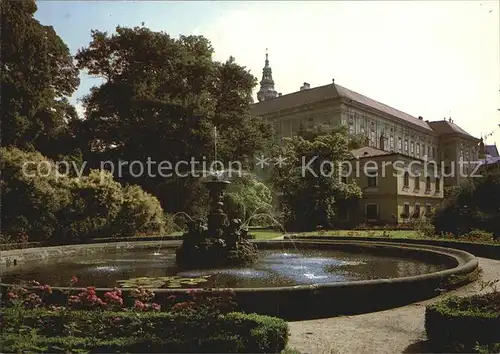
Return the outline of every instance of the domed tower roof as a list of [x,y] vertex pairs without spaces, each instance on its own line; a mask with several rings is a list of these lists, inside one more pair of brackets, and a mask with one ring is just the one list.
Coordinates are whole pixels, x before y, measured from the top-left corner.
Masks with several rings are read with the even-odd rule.
[[260,102],[264,101],[278,97],[278,92],[274,88],[274,81],[272,77],[272,70],[269,64],[268,54],[266,48],[266,56],[265,65],[263,69],[262,79],[260,82],[260,89],[257,94],[258,101]]

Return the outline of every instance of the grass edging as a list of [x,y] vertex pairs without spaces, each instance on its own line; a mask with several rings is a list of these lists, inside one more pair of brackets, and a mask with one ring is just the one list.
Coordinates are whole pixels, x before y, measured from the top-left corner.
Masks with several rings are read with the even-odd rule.
[[426,306],[425,317],[425,328],[428,340],[437,345],[447,347],[460,345],[466,350],[472,350],[477,344],[484,345],[488,345],[494,343],[500,343],[500,292],[491,292],[491,293],[461,297],[452,296],[435,303]]
[[371,241],[376,242],[399,243],[422,245],[429,245],[448,248],[454,248],[468,252],[480,257],[489,258],[497,260],[500,260],[500,244],[490,243],[485,243],[461,241],[437,239],[417,239],[395,238],[371,237],[341,236],[314,235],[308,236],[286,235],[285,234],[284,239],[293,240],[328,240],[351,241]]

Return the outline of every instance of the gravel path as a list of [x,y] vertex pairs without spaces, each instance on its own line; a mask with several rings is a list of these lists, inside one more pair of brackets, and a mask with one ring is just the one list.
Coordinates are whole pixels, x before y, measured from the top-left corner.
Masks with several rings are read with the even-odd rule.
[[[302,353],[315,354],[348,353],[358,354],[391,353],[430,353],[426,347],[426,338],[424,324],[425,305],[434,302],[441,297],[398,308],[377,312],[352,316],[346,316],[315,320],[290,322],[291,336],[289,343],[289,347],[296,349]],[[481,280],[486,281],[500,279],[500,261],[483,258],[478,258],[482,271]],[[480,292],[480,286],[478,281],[446,294],[467,295]]]

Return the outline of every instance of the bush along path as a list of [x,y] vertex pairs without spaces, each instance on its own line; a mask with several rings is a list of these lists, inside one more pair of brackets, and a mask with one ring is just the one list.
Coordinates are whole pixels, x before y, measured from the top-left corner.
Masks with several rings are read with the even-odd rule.
[[[290,334],[289,347],[293,348],[302,354],[318,354],[347,353],[365,354],[423,353],[431,353],[440,351],[427,337],[425,327],[425,320],[426,306],[436,303],[451,296],[458,296],[463,297],[490,292],[494,289],[484,284],[493,282],[500,278],[500,261],[484,258],[479,258],[479,264],[482,270],[480,280],[445,294],[433,299],[398,308],[377,312],[351,316],[346,316],[305,321],[289,322]],[[488,353],[484,347],[469,350],[468,352]],[[492,346],[487,349],[491,353],[499,353],[499,349]],[[450,348],[444,352],[451,352]],[[454,350],[460,349],[455,346]]]
[[481,294],[462,297],[452,296],[444,299],[438,302],[427,306],[425,316],[425,326],[427,337],[435,347],[445,351],[458,351],[462,352],[483,351],[500,352],[500,292],[496,290],[486,294]]
[[230,353],[237,352],[260,353],[279,353],[285,348],[288,338],[288,326],[286,322],[277,318],[237,312],[230,291],[215,292],[211,295],[202,295],[192,290],[180,300],[173,296],[169,297],[170,303],[162,308],[159,304],[151,302],[154,297],[152,292],[145,289],[135,289],[131,303],[127,303],[119,289],[105,293],[101,299],[96,293],[95,288],[90,287],[78,292],[69,291],[65,306],[51,305],[49,300],[52,293],[50,286],[38,284],[34,281],[30,286],[36,286],[37,291],[30,291],[23,287],[12,288],[8,294],[8,300],[3,306],[0,318],[0,347],[5,352],[13,353],[28,352],[50,353],[103,352],[151,353],[184,352],[200,353],[205,352]]

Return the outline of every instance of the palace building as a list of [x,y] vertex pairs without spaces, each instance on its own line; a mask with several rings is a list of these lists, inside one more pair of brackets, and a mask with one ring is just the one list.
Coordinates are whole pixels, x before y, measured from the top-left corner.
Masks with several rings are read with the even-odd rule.
[[[416,117],[337,84],[334,80],[329,84],[313,88],[306,81],[297,92],[282,95],[276,91],[267,52],[259,90],[257,94],[258,102],[252,105],[252,114],[265,118],[274,128],[275,142],[280,143],[284,137],[295,136],[301,128],[311,128],[320,124],[346,126],[349,134],[363,136],[366,140],[366,154],[357,158],[371,158],[378,161],[392,160],[396,158],[409,162],[416,160],[434,162],[437,170],[431,180],[426,177],[391,181],[378,181],[377,187],[368,184],[368,177],[360,179],[358,184],[363,188],[363,202],[360,210],[368,219],[383,222],[396,221],[401,222],[406,215],[422,215],[429,211],[442,201],[444,187],[458,185],[467,179],[466,175],[474,169],[473,164],[479,160],[481,140],[472,136],[453,122],[452,118],[433,121],[426,120],[420,116]],[[462,173],[458,172],[463,167]]]

